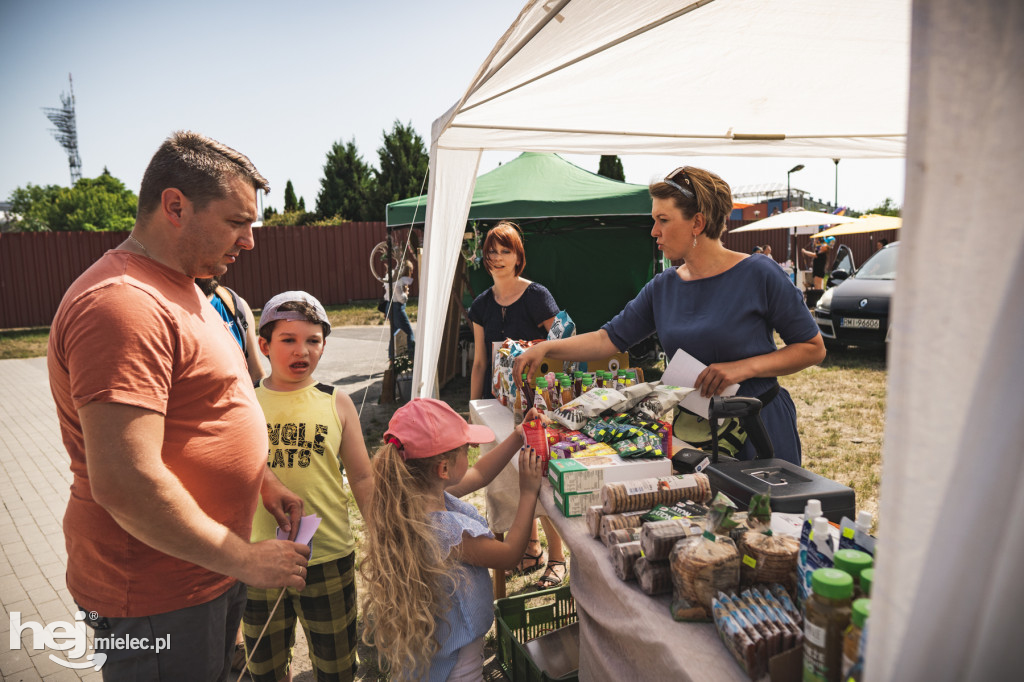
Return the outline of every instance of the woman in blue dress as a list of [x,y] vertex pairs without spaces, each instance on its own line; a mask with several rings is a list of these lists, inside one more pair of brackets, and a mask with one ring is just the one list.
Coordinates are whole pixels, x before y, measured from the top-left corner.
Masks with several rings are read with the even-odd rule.
[[[738,395],[764,398],[766,402],[761,414],[777,457],[799,465],[802,457],[794,403],[786,390],[778,387],[777,377],[796,373],[825,359],[824,342],[800,294],[776,263],[761,254],[749,255],[727,249],[721,241],[732,206],[731,191],[727,183],[710,171],[687,166],[671,172],[664,181],[651,184],[653,228],[651,234],[668,260],[684,260],[684,264],[660,273],[613,319],[598,331],[533,346],[516,359],[515,376],[527,371],[544,357],[581,361],[603,358],[627,348],[656,332],[669,358],[680,348],[708,366],[697,378],[696,387],[705,398],[721,394],[728,385],[739,383]],[[756,455],[749,439],[737,453],[738,459],[751,459]],[[777,330],[785,345],[778,349],[773,334]]]

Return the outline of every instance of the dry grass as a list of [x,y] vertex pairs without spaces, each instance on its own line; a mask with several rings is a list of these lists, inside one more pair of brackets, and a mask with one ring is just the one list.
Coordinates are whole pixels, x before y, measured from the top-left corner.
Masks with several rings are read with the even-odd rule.
[[46,355],[49,332],[48,328],[6,330],[0,331],[0,359],[9,359],[41,357]]
[[803,451],[803,466],[809,470],[853,488],[856,493],[858,510],[869,510],[875,518],[874,531],[879,529],[878,505],[881,471],[881,453],[885,421],[887,373],[884,354],[858,349],[831,349],[823,364],[780,379],[781,384],[789,390],[796,404]]
[[[48,326],[43,328],[0,330],[0,360],[22,358],[41,357],[46,355],[49,332]],[[328,317],[333,326],[364,326],[381,325],[386,323],[385,316],[376,310],[377,300],[369,301],[354,301],[348,304],[327,307]],[[416,321],[418,310],[417,303],[413,298],[407,305],[407,313],[411,321]],[[258,322],[259,310],[254,313]]]

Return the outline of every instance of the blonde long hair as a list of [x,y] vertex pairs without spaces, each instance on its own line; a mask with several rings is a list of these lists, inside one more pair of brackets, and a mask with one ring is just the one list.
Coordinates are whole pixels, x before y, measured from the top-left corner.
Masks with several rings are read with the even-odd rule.
[[366,585],[362,606],[364,625],[362,639],[368,645],[376,647],[382,668],[402,679],[420,679],[425,677],[431,660],[439,648],[436,623],[448,610],[455,590],[463,580],[464,572],[452,553],[444,554],[427,511],[429,496],[437,481],[437,466],[445,460],[453,467],[459,449],[426,458],[404,461],[396,447],[389,443],[380,448],[373,459],[374,490],[371,511],[367,519],[360,571]]

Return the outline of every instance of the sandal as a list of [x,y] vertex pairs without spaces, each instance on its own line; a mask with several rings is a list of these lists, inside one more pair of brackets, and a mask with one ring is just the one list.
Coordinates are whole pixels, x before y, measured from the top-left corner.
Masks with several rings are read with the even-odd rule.
[[565,561],[550,560],[547,565],[547,569],[540,579],[536,582],[535,586],[541,590],[560,586],[565,579],[566,573],[566,565]]
[[[545,567],[545,559],[544,552],[540,545],[539,540],[528,543],[527,548],[518,564],[514,569],[506,570],[505,575],[508,577],[532,573]],[[528,551],[530,544],[536,543],[539,550],[537,554],[530,554]]]

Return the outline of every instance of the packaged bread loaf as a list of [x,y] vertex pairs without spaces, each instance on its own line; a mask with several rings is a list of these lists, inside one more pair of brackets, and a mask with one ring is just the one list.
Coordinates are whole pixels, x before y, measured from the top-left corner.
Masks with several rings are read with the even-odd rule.
[[704,473],[693,473],[604,484],[601,493],[601,498],[605,513],[610,514],[651,508],[656,505],[670,505],[683,500],[691,500],[704,503],[711,499],[711,490],[709,478]]
[[696,533],[700,533],[701,529],[685,519],[672,519],[668,520],[645,523],[640,530],[639,537],[644,554],[649,559],[655,561],[662,561],[667,560],[672,549],[676,542],[695,533],[692,529],[696,529]]
[[611,531],[626,528],[638,528],[643,524],[642,515],[650,511],[645,509],[618,514],[605,514],[601,517],[600,524],[600,538],[607,547],[608,543],[608,535]]
[[616,544],[609,547],[614,568],[618,577],[624,581],[629,581],[635,579],[634,566],[636,562],[641,556],[641,550],[639,541]]
[[710,617],[712,602],[719,591],[726,592],[737,589],[739,582],[739,555],[734,542],[726,535],[720,535],[716,533],[728,520],[735,506],[730,500],[720,493],[712,504],[702,533],[682,539],[676,543],[670,554],[673,582],[673,616],[678,620],[706,620]]
[[641,556],[634,565],[634,572],[641,590],[648,595],[653,596],[670,593],[672,589],[672,572],[668,561],[653,561],[645,556]]

